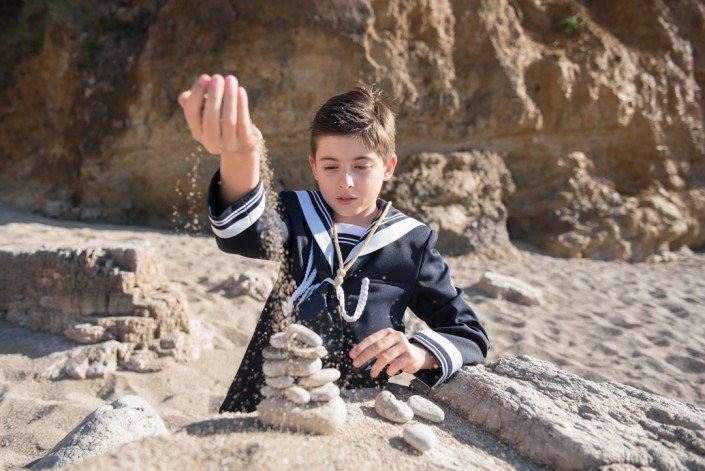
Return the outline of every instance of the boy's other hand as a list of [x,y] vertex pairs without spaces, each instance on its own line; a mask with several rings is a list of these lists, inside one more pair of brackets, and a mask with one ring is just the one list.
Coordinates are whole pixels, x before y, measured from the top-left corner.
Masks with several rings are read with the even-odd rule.
[[372,334],[364,339],[350,351],[350,356],[353,360],[353,366],[357,368],[374,358],[377,358],[369,374],[375,379],[383,369],[387,366],[387,374],[391,377],[402,371],[412,374],[422,369],[438,367],[438,362],[435,356],[424,347],[410,342],[404,333],[390,328],[386,328]]
[[231,75],[224,77],[217,74],[211,76],[203,74],[194,83],[190,90],[182,92],[179,96],[178,101],[182,109],[189,128],[194,139],[203,145],[206,150],[212,154],[231,155],[235,157],[257,157],[258,132],[250,120],[247,92],[239,85],[237,79]]

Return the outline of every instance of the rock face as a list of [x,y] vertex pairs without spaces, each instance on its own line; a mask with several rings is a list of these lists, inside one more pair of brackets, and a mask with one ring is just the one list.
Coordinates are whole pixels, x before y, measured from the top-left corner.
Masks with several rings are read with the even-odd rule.
[[527,357],[500,359],[492,366],[463,368],[453,380],[429,392],[430,396],[452,408],[477,426],[491,433],[531,460],[550,469],[577,470],[626,466],[664,470],[681,469],[703,469],[705,465],[705,410],[616,383],[595,383],[562,371],[547,363]]
[[[170,284],[150,247],[146,243],[120,247],[42,248],[18,245],[0,247],[0,314],[4,314],[8,321],[24,327],[61,334],[78,343],[102,345],[85,349],[70,360],[65,371],[68,376],[76,378],[94,375],[114,369],[116,361],[129,368],[145,371],[157,368],[157,357],[169,357],[181,361],[194,360],[200,348],[189,335],[191,329],[186,296]],[[140,358],[130,362],[130,356],[136,352]]]
[[126,396],[97,409],[88,416],[44,457],[31,465],[31,469],[62,468],[74,465],[82,459],[112,451],[129,442],[152,436],[164,436],[169,434],[163,421],[157,412],[143,399],[137,396]]
[[475,251],[506,249],[509,245],[509,236],[507,232],[507,212],[503,201],[509,198],[515,189],[512,179],[502,159],[495,152],[475,152],[427,153],[415,154],[401,161],[396,177],[386,189],[386,195],[402,211],[428,224],[439,233],[439,242],[447,254],[463,254]]
[[[522,238],[556,255],[608,259],[644,260],[660,252],[705,244],[705,134],[704,130],[705,88],[705,5],[700,1],[514,0],[349,2],[314,0],[305,3],[276,0],[265,9],[246,1],[207,0],[114,4],[87,0],[76,10],[26,2],[7,8],[0,74],[0,202],[60,217],[172,226],[175,216],[187,219],[190,229],[202,226],[201,194],[217,163],[215,158],[199,159],[176,103],[176,96],[202,72],[236,72],[249,92],[253,116],[267,140],[277,181],[283,186],[296,188],[313,183],[306,164],[308,127],[314,111],[327,98],[360,83],[377,83],[390,98],[399,117],[398,156],[412,163],[408,178],[399,172],[399,201],[437,226],[451,251],[469,251],[487,243],[504,243],[507,235]],[[436,200],[424,205],[404,196],[404,189],[443,159],[457,163],[457,151],[477,150],[477,168],[495,166],[503,177],[457,193],[448,201]],[[433,178],[452,178],[475,172],[473,165],[434,173]],[[410,156],[422,153],[443,156],[427,160]],[[481,202],[463,203],[469,196],[487,198]],[[429,186],[440,190],[444,182],[435,179]]]

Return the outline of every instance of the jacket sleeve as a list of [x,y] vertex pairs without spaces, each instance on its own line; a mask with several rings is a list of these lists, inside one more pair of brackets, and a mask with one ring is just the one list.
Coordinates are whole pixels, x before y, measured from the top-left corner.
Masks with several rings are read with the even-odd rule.
[[428,324],[429,328],[417,331],[410,340],[423,345],[436,356],[441,366],[440,370],[421,370],[414,375],[424,383],[432,387],[436,386],[447,380],[464,365],[484,363],[490,344],[487,335],[475,313],[468,303],[463,298],[463,292],[455,287],[451,279],[449,267],[444,261],[435,246],[438,237],[436,231],[431,231],[418,272],[415,289],[409,305],[410,309]]
[[281,208],[281,204],[275,204],[273,208],[267,206],[265,194],[262,182],[252,191],[227,207],[221,207],[219,198],[220,186],[220,174],[218,170],[213,177],[209,186],[207,199],[208,205],[209,220],[219,248],[225,252],[252,258],[275,259],[281,248],[287,244],[289,236],[289,227],[285,212],[274,208]]

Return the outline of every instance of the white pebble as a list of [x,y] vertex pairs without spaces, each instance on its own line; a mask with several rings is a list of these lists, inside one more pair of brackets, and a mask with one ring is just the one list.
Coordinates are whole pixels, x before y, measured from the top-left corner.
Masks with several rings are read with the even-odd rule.
[[404,427],[403,432],[403,439],[410,445],[422,452],[426,452],[435,446],[437,442],[437,438],[433,431],[430,427],[420,423],[413,423],[415,424],[410,424]]
[[302,348],[298,347],[290,347],[289,351],[292,356],[303,358],[322,358],[326,356],[328,352],[322,345],[317,347],[306,347]]
[[290,360],[284,363],[288,363],[288,374],[298,377],[302,377],[309,376],[321,370],[322,368],[322,362],[320,358],[316,358],[314,359],[310,359]]
[[269,342],[271,346],[277,349],[288,349],[288,341],[285,332],[274,333],[270,338],[270,342]]
[[260,391],[262,395],[263,396],[267,398],[271,398],[279,396],[283,393],[280,389],[277,389],[266,385],[262,387]]
[[310,389],[324,385],[338,380],[341,374],[339,370],[332,368],[325,368],[308,376],[300,378],[298,382],[299,385],[305,388]]
[[311,400],[309,392],[302,388],[298,386],[292,386],[285,390],[285,394],[288,399],[293,402],[297,404],[306,404]]
[[278,348],[270,347],[265,347],[262,351],[262,355],[264,359],[273,360],[283,360],[288,358],[289,354],[287,350]]
[[399,423],[405,423],[411,420],[414,414],[410,407],[403,402],[397,400],[391,392],[387,391],[382,391],[375,397],[375,409],[378,415],[388,420]]
[[263,372],[265,376],[275,377],[282,376],[286,376],[288,369],[288,361],[283,361],[265,360],[263,363]]
[[300,324],[290,324],[287,330],[287,333],[290,338],[295,339],[303,343],[308,346],[313,347],[321,346],[323,342],[322,338],[312,330]]
[[407,400],[407,404],[413,411],[415,415],[433,422],[442,422],[444,419],[444,411],[438,406],[429,400],[422,396],[414,395]]
[[324,385],[319,387],[309,390],[310,396],[311,401],[323,402],[328,401],[340,395],[340,390],[338,386],[332,383],[328,383]]
[[265,376],[265,381],[268,386],[279,389],[285,389],[293,385],[295,381],[293,377],[289,376],[277,376],[275,377]]

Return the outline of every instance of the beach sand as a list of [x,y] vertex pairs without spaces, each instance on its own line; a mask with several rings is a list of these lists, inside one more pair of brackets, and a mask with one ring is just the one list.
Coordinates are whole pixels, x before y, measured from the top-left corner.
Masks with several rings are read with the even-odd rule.
[[[705,407],[705,253],[684,254],[678,261],[634,264],[548,257],[533,248],[517,243],[515,254],[499,261],[473,257],[448,258],[456,286],[466,289],[467,296],[488,331],[492,345],[488,360],[525,354],[554,363],[565,370],[595,381],[616,381],[685,402]],[[0,469],[21,467],[42,456],[98,406],[127,394],[139,395],[156,408],[172,433],[188,424],[214,418],[251,336],[263,302],[246,297],[228,298],[217,287],[229,277],[250,268],[273,274],[276,264],[220,253],[211,237],[184,235],[144,228],[56,221],[0,207],[0,244],[103,244],[149,240],[172,283],[180,286],[187,293],[191,316],[215,333],[213,349],[204,351],[198,361],[189,365],[175,364],[163,371],[145,374],[121,371],[104,378],[80,381],[68,379],[51,381],[40,376],[51,367],[58,354],[76,346],[60,336],[23,329],[0,319]],[[484,296],[473,287],[485,270],[518,278],[544,291],[543,305],[527,306]]]

